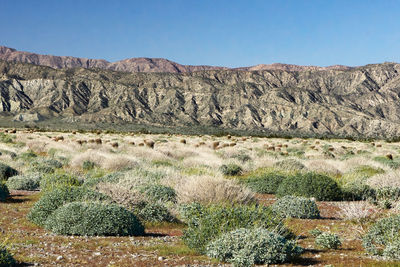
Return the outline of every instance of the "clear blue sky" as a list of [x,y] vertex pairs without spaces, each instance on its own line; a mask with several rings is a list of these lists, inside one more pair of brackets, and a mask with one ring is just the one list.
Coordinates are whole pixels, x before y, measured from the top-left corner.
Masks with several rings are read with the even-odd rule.
[[277,62],[305,65],[317,65],[324,66],[338,64],[354,66],[387,61],[400,62],[400,1],[390,0],[302,0],[144,0],[140,1],[96,0],[0,0],[0,44],[20,50],[46,54],[63,55],[92,58],[101,58],[112,61],[133,57],[162,57],[184,64],[202,64],[234,67]]

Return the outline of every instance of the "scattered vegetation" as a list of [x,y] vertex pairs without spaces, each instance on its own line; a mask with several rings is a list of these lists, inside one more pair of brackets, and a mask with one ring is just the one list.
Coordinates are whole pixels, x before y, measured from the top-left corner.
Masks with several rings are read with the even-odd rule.
[[[143,129],[142,133],[90,132],[37,132],[31,129],[1,136],[7,142],[1,142],[0,155],[1,164],[0,201],[0,239],[10,235],[10,245],[6,247],[19,264],[68,265],[83,265],[80,259],[84,254],[89,264],[127,266],[127,255],[136,255],[129,259],[133,265],[143,260],[146,265],[186,265],[198,260],[198,265],[208,265],[223,261],[238,266],[287,263],[295,265],[373,265],[386,264],[385,259],[399,260],[400,245],[397,226],[400,198],[398,161],[400,150],[399,143],[350,142],[345,140],[245,137],[223,134],[196,136],[148,135],[149,129]],[[56,255],[62,255],[65,245],[74,256],[56,260]],[[102,246],[101,256],[89,255],[82,247],[92,251]],[[161,257],[142,257],[145,251]],[[144,234],[144,224],[148,234],[140,237],[128,237]],[[380,257],[369,257],[363,251],[362,243],[367,254]],[[331,251],[341,246],[340,252]],[[317,250],[320,257],[314,257]]]

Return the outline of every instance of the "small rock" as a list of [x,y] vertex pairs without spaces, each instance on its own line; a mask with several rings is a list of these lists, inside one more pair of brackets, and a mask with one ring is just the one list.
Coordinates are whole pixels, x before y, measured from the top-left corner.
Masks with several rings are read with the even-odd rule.
[[101,252],[96,252],[92,254],[95,256],[100,256],[101,254]]
[[63,255],[62,257],[61,255],[57,257],[56,260],[59,261],[63,259]]

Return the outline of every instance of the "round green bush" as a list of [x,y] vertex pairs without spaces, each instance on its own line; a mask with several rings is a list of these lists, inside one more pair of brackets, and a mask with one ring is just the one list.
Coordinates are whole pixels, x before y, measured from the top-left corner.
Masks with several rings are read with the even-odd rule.
[[146,203],[145,205],[138,210],[136,214],[141,220],[149,222],[173,222],[174,218],[171,214],[166,207],[161,204],[157,203]]
[[225,175],[233,176],[238,175],[240,175],[242,173],[242,169],[239,165],[231,163],[229,164],[225,164],[220,167],[220,171]]
[[236,266],[252,266],[255,264],[274,264],[287,262],[301,254],[303,250],[293,241],[289,241],[283,237],[277,234],[261,228],[252,229],[240,228],[222,235],[217,239],[208,244],[206,250],[207,256],[217,259],[221,261],[233,263]]
[[328,249],[336,249],[341,246],[341,242],[339,238],[340,237],[335,234],[326,232],[324,232],[320,234],[315,238],[315,244],[320,247]]
[[303,197],[289,196],[285,196],[277,200],[272,206],[272,210],[279,216],[283,217],[294,218],[311,219],[320,218],[320,214],[319,210],[315,201]]
[[158,184],[147,185],[143,190],[140,190],[147,196],[149,200],[157,202],[157,201],[166,202],[176,202],[176,193],[174,189],[170,187]]
[[258,193],[269,194],[275,194],[278,188],[281,183],[286,177],[286,176],[279,174],[273,173],[269,172],[271,173],[264,173],[260,175],[247,177],[249,178],[243,181],[243,182],[248,188],[254,192]]
[[387,256],[393,255],[393,248],[398,246],[400,241],[400,215],[393,215],[386,218],[381,219],[372,225],[369,229],[367,233],[363,238],[363,245],[367,253],[371,255],[376,255],[381,256],[385,254]]
[[200,253],[204,253],[206,245],[221,234],[240,228],[253,228],[258,227],[271,230],[288,237],[292,235],[290,232],[284,225],[282,218],[276,216],[269,207],[247,206],[222,206],[214,205],[205,207],[195,203],[188,205],[181,206],[181,218],[188,226],[184,231],[182,238],[184,242],[188,247],[193,249]]
[[305,165],[298,161],[294,159],[285,159],[275,163],[274,166],[280,169],[287,171],[295,171],[306,170],[306,169]]
[[41,174],[37,173],[30,173],[32,174],[19,175],[11,177],[7,180],[6,184],[10,190],[24,190],[33,191],[38,189],[40,185]]
[[18,171],[9,166],[5,164],[0,162],[0,181],[4,180],[8,180],[8,178],[14,176],[18,174]]
[[10,194],[8,189],[6,185],[5,183],[4,185],[4,183],[0,181],[0,201],[2,201],[6,200],[6,199],[9,195]]
[[111,199],[109,197],[97,192],[84,187],[62,187],[56,189],[52,191],[46,192],[34,205],[30,211],[28,215],[28,219],[32,222],[40,226],[43,226],[49,215],[61,206],[69,202],[90,200],[95,201],[108,201]]
[[317,200],[324,201],[333,201],[342,199],[342,192],[340,188],[336,182],[331,178],[325,175],[324,175],[311,172],[303,174],[298,174],[285,178],[279,186],[277,192],[277,197],[282,197],[288,195],[300,196],[309,198],[313,197]]
[[82,183],[77,177],[67,174],[62,174],[54,173],[52,174],[48,174],[44,176],[43,177],[40,181],[40,187],[42,191],[50,191],[55,189],[59,187],[70,186],[78,186],[82,184]]
[[144,234],[144,227],[134,214],[123,207],[113,204],[108,204],[93,202],[72,202],[60,207],[49,216],[45,223],[45,228],[57,234],[64,235],[106,236],[135,236]]
[[0,267],[6,267],[15,266],[16,264],[16,262],[12,255],[8,252],[6,248],[2,246],[0,246]]

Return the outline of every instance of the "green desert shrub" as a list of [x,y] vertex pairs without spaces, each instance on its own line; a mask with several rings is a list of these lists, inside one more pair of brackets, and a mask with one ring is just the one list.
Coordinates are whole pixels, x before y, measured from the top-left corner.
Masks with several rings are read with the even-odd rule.
[[50,174],[55,172],[57,168],[58,169],[59,169],[63,167],[63,164],[59,161],[55,159],[43,159],[43,158],[32,162],[30,165],[29,171],[32,172],[37,172],[45,174]]
[[94,202],[72,202],[64,205],[53,212],[47,219],[44,224],[45,228],[57,234],[64,235],[104,236],[135,236],[144,234],[144,227],[138,219],[133,213],[122,207],[114,204],[109,204]]
[[109,197],[97,192],[84,187],[71,187],[61,187],[56,189],[52,191],[46,192],[34,205],[30,211],[28,215],[28,219],[32,222],[40,226],[43,226],[49,215],[61,206],[65,204],[70,202],[91,200],[89,201],[107,201],[111,199]]
[[380,207],[380,208],[389,209],[393,207],[395,203],[397,203],[400,199],[400,188],[394,187],[381,187],[383,188],[378,188],[374,190],[375,193],[373,197],[369,199],[372,203]]
[[274,166],[280,169],[287,171],[299,171],[306,170],[306,169],[305,165],[298,161],[294,159],[285,159],[275,163]]
[[1,133],[0,134],[0,142],[5,143],[13,143],[13,136],[7,135],[9,134]]
[[236,154],[231,157],[232,158],[236,159],[242,162],[243,163],[244,163],[251,160],[252,158],[248,155],[244,153],[238,153],[240,154]]
[[8,188],[4,182],[0,181],[0,201],[2,201],[6,200],[6,199],[9,195],[10,194]]
[[151,184],[153,185],[149,185],[145,186],[141,192],[145,194],[147,198],[151,201],[158,202],[158,201],[165,202],[176,202],[176,193],[174,189],[170,187],[158,184]]
[[217,239],[209,243],[206,248],[206,254],[210,257],[215,258],[221,261],[231,263],[235,266],[252,266],[255,264],[274,264],[287,262],[300,255],[303,249],[296,245],[295,241],[288,240],[280,235],[262,228],[248,229],[244,228],[240,228],[227,233],[223,234]]
[[15,266],[16,264],[16,262],[12,255],[11,255],[5,247],[0,245],[0,267],[8,267]]
[[8,180],[8,178],[13,176],[18,175],[18,171],[7,165],[1,162],[0,163],[0,181],[4,180],[2,181]]
[[368,254],[373,255],[393,257],[393,256],[397,259],[399,259],[399,253],[397,250],[397,256],[393,252],[393,248],[399,247],[400,237],[400,215],[393,215],[386,218],[381,219],[372,225],[369,229],[367,233],[363,238],[363,245],[365,249]]
[[243,170],[242,169],[239,165],[232,163],[228,163],[230,164],[225,164],[220,167],[220,171],[225,175],[234,176],[239,175],[241,174]]
[[363,182],[361,181],[353,181],[355,182],[350,182],[342,186],[343,198],[344,200],[355,201],[366,200],[375,198],[376,190],[371,187]]
[[278,197],[282,197],[286,195],[290,195],[306,197],[313,197],[318,200],[325,201],[329,201],[340,200],[342,197],[342,192],[336,181],[329,177],[328,176],[311,172],[301,174],[300,173],[292,176],[289,176],[285,179],[282,182],[279,186],[277,192]]
[[9,178],[6,183],[9,189],[14,190],[24,190],[33,191],[38,189],[40,185],[41,175],[42,174],[36,173],[28,173],[30,174],[20,175],[14,176]]
[[277,200],[272,206],[272,210],[277,214],[282,217],[291,218],[314,219],[320,217],[320,213],[315,201],[303,197],[289,196],[285,196]]
[[392,259],[400,260],[400,240],[395,240],[391,242],[384,248],[382,255],[382,256],[387,258]]
[[281,182],[287,177],[281,174],[271,172],[267,172],[265,173],[264,173],[253,175],[242,181],[251,191],[258,193],[271,194],[275,194]]
[[311,236],[316,237],[323,233],[320,229],[316,228],[315,228],[311,230],[310,229],[309,233]]
[[40,187],[42,191],[50,191],[55,189],[59,187],[70,186],[78,186],[82,184],[82,182],[76,177],[72,175],[64,173],[55,173],[51,174],[48,174],[42,177],[40,181]]
[[141,207],[137,210],[136,215],[142,220],[148,222],[158,223],[159,222],[173,222],[175,219],[171,214],[167,208],[163,205],[159,203],[146,203]]
[[181,219],[189,226],[184,230],[183,239],[184,243],[189,247],[201,253],[205,253],[205,248],[208,243],[224,233],[240,228],[253,228],[258,227],[274,231],[285,236],[290,236],[290,233],[284,225],[282,219],[274,215],[270,208],[266,207],[248,206],[219,206],[215,205],[209,206],[203,206],[194,203],[194,204],[185,205],[181,207]]
[[18,159],[20,159],[26,162],[27,161],[31,161],[35,158],[37,158],[37,155],[32,151],[29,151],[22,153],[18,155]]
[[82,185],[89,187],[93,187],[101,183],[117,183],[126,176],[124,172],[115,172],[99,177],[89,177],[84,180],[84,184]]
[[390,159],[386,157],[380,156],[376,157],[375,156],[374,160],[385,165],[391,167],[389,168],[398,169],[400,166],[400,158]]
[[82,169],[85,170],[91,170],[95,168],[96,166],[97,165],[93,162],[89,160],[85,160],[82,164]]
[[327,249],[336,249],[340,247],[342,243],[341,242],[339,236],[333,233],[323,232],[322,233],[315,237],[315,244],[320,247]]

